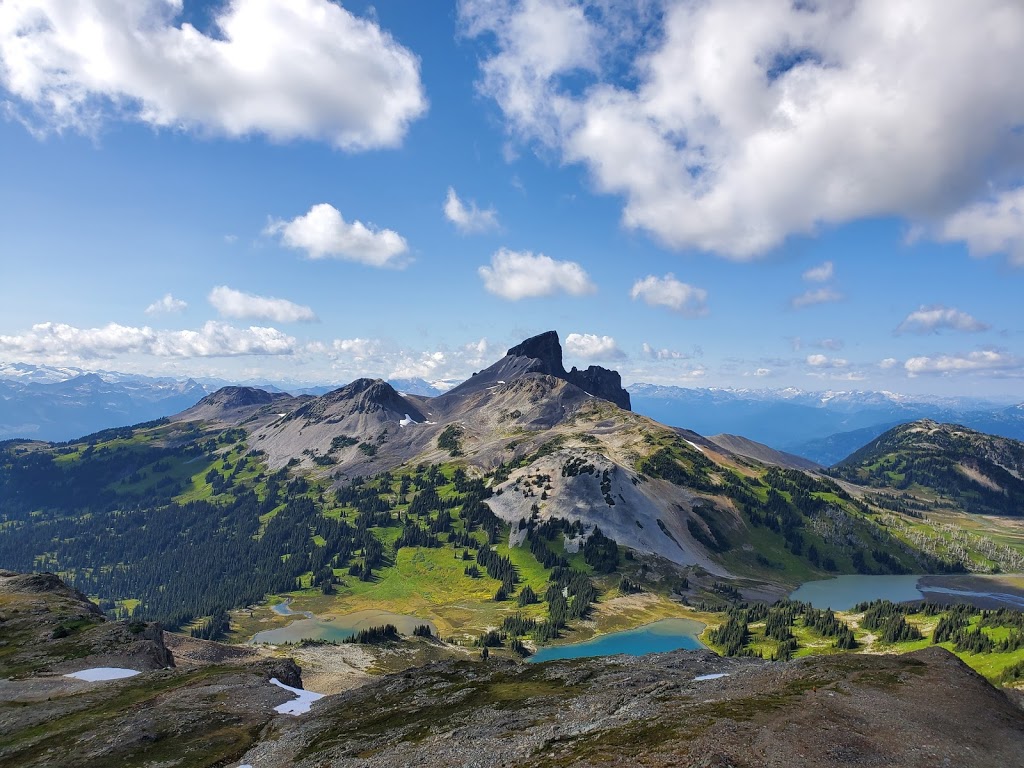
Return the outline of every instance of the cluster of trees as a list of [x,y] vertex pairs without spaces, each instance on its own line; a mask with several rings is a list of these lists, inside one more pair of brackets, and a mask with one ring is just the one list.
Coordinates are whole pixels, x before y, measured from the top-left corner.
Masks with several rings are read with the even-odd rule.
[[[1024,648],[1024,612],[1008,609],[978,611],[971,606],[963,605],[949,607],[949,612],[941,616],[932,636],[932,643],[952,642],[956,651],[974,653],[1004,653],[1011,652]],[[993,640],[989,634],[982,630],[987,627],[996,628],[1006,628],[1010,630],[1005,636],[998,640]],[[972,630],[969,625],[971,620],[977,615],[977,624]]]
[[749,626],[744,610],[730,610],[726,623],[709,631],[708,638],[710,643],[721,648],[723,655],[732,656],[752,655],[752,652],[745,648],[750,638]]
[[641,473],[649,477],[667,480],[674,484],[711,492],[718,490],[710,475],[715,469],[714,464],[704,454],[679,441],[673,445],[660,448],[639,462],[638,468]]
[[906,621],[908,608],[883,600],[869,603],[865,606],[864,615],[860,623],[863,628],[877,632],[879,640],[884,643],[896,643],[920,640],[923,636],[919,629]]
[[[141,599],[136,617],[159,620],[172,629],[263,598],[264,594],[292,589],[299,576],[312,570],[316,546],[310,538],[310,528],[320,528],[323,522],[312,500],[283,472],[267,477],[262,498],[254,491],[254,483],[230,486],[231,493],[217,499],[179,503],[154,488],[148,497],[112,492],[101,483],[116,484],[115,462],[125,460],[122,472],[154,459],[174,464],[204,455],[193,444],[170,449],[135,444],[97,448],[92,458],[55,463],[47,452],[37,451],[31,456],[3,456],[0,481],[10,492],[0,492],[0,514],[7,523],[0,530],[0,561],[6,567],[27,571],[43,568],[60,572],[75,588],[110,600]],[[262,528],[260,516],[277,512]],[[199,465],[200,478],[207,471]]]
[[594,568],[595,572],[605,574],[614,572],[619,567],[619,551],[616,542],[603,534],[599,527],[595,527],[585,543],[583,549],[584,558],[587,564]]
[[386,642],[400,640],[400,635],[396,626],[389,623],[381,626],[373,626],[359,631],[344,640],[345,643],[368,644],[380,644]]
[[463,455],[461,440],[464,434],[464,430],[460,425],[452,424],[446,427],[439,436],[437,440],[437,447],[442,450],[447,450],[452,457],[457,457]]
[[764,623],[763,638],[774,642],[774,650],[769,657],[774,660],[789,660],[800,647],[793,630],[797,622],[827,638],[834,638],[834,647],[845,650],[854,649],[857,645],[853,631],[848,625],[838,619],[831,610],[819,610],[807,603],[797,601],[783,600],[770,605],[759,603],[734,605],[727,610],[727,622],[709,633],[709,641],[714,645],[721,647],[724,655],[733,656],[760,655],[748,646],[753,636],[750,629],[751,624]]
[[227,613],[222,609],[218,609],[212,616],[201,622],[190,630],[191,637],[207,640],[217,640],[224,636],[230,629],[230,622]]
[[803,611],[804,626],[814,630],[823,636],[835,638],[835,647],[844,650],[852,650],[858,646],[853,630],[846,623],[839,620],[831,609],[820,610],[809,607]]

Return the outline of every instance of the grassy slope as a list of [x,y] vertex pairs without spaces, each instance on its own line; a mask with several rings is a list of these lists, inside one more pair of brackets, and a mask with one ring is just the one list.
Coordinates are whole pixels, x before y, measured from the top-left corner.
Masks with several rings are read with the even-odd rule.
[[[852,611],[836,613],[837,618],[852,627],[858,643],[857,653],[890,654],[901,654],[923,649],[932,646],[931,636],[940,617],[916,613],[906,617],[908,623],[917,627],[924,637],[920,640],[890,644],[881,642],[873,633],[858,626],[865,614]],[[991,680],[996,680],[1004,670],[1024,660],[1024,648],[1009,652],[975,653],[956,651],[954,642],[944,642],[939,645],[955,654],[974,670]],[[814,630],[803,626],[799,618],[791,630],[800,645],[793,658],[817,655],[846,653],[834,647],[834,639],[822,636]],[[765,622],[758,622],[749,624],[750,639],[745,648],[768,659],[776,651],[778,643],[764,636]],[[725,619],[725,615],[718,613],[704,617],[708,627],[701,636],[703,642],[713,648],[708,638],[709,631]],[[983,627],[982,631],[996,641],[1007,638],[1011,630],[1006,627]],[[967,628],[974,629],[979,625],[980,616],[974,615]]]

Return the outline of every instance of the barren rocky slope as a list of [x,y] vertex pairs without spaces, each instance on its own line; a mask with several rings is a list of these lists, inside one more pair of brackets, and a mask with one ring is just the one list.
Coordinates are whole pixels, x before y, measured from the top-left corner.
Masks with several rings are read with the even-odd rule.
[[[400,675],[314,705],[310,718],[279,728],[243,758],[257,768],[425,765],[469,766],[596,766],[600,765],[695,766],[726,768],[869,766],[903,767],[1020,765],[1024,759],[1024,712],[945,650],[931,649],[899,657],[855,655],[818,657],[787,663],[719,658],[708,652],[681,652],[638,658],[619,657],[540,664],[445,662]],[[728,675],[700,680],[704,675]]]
[[[289,659],[265,659],[252,651],[199,640],[185,640],[186,662],[178,668],[158,624],[107,621],[84,596],[67,587],[53,574],[22,575],[0,570],[0,764],[5,768],[66,766],[104,768],[108,766],[208,766],[228,763],[251,745],[264,725],[279,716],[273,709],[295,696],[270,682],[271,677],[298,688],[302,685],[299,668]],[[124,679],[93,682],[70,678],[66,674],[99,667],[136,670],[139,674]]]

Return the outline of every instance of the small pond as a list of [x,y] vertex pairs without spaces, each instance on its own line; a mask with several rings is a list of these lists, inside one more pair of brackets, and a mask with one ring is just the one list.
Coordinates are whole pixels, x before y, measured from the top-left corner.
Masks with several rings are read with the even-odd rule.
[[298,613],[292,611],[285,603],[274,605],[273,610],[282,615],[302,615],[307,617],[295,621],[285,627],[261,631],[255,634],[249,642],[258,643],[280,644],[305,640],[319,640],[329,642],[341,642],[361,630],[393,623],[401,634],[411,635],[416,626],[426,624],[436,633],[436,627],[430,622],[418,617],[396,614],[381,610],[364,610],[341,616],[328,620],[319,620],[306,612]]

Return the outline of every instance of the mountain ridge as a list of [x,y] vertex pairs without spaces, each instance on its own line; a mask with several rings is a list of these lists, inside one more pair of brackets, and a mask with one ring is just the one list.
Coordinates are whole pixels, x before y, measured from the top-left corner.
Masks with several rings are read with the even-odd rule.
[[1024,442],[985,434],[957,424],[943,424],[927,418],[894,427],[852,454],[834,467],[834,474],[846,480],[871,485],[894,486],[898,489],[924,489],[969,512],[1019,516],[1024,514]]

